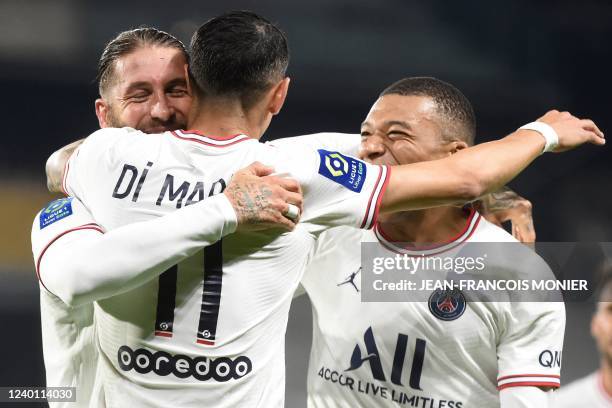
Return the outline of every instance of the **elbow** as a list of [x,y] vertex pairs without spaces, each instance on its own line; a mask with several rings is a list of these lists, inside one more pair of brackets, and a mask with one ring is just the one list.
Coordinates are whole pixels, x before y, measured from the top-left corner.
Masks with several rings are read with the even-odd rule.
[[61,192],[61,182],[63,175],[63,168],[60,164],[61,160],[60,157],[61,155],[60,151],[56,151],[50,156],[46,162],[45,169],[47,180],[47,187],[50,192],[54,193]]
[[488,193],[488,185],[484,179],[478,174],[471,172],[464,172],[460,177],[458,182],[459,188],[459,197],[462,203],[471,202],[477,200]]

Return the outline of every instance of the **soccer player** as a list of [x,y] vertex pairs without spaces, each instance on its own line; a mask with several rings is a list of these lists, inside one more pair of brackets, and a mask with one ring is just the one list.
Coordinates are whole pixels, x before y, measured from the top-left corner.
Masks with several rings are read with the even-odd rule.
[[[361,242],[378,247],[377,256],[393,256],[397,253],[419,258],[423,256],[450,257],[457,255],[462,243],[485,242],[517,242],[511,235],[486,220],[471,207],[447,206],[423,210],[381,215],[372,232],[339,227],[323,233],[318,240],[316,254],[301,282],[313,306],[313,339],[308,374],[308,407],[393,407],[398,405],[420,407],[547,407],[549,395],[545,391],[559,386],[560,362],[545,367],[538,363],[538,356],[545,350],[559,354],[562,348],[565,322],[564,303],[505,302],[487,303],[466,301],[463,294],[441,301],[386,302],[362,303]],[[401,80],[386,88],[372,107],[361,127],[362,145],[360,156],[370,163],[385,165],[398,165],[442,159],[473,145],[475,134],[475,118],[471,104],[461,92],[449,84],[433,78],[416,77]],[[527,264],[540,265],[544,262],[532,251],[525,248],[523,260],[506,259],[500,276],[512,279],[522,272],[512,271]],[[499,274],[499,261],[487,259],[484,277]],[[421,269],[415,272],[434,279],[433,272]],[[498,250],[515,252],[516,248],[503,247]]]
[[591,334],[595,338],[601,358],[599,370],[581,379],[575,381],[565,386],[554,395],[554,408],[582,407],[597,408],[607,408],[612,407],[612,268],[608,265],[604,270],[602,283],[595,312],[591,321]]
[[82,199],[99,223],[109,229],[166,213],[219,193],[236,167],[258,160],[271,165],[279,172],[293,175],[303,187],[305,203],[302,221],[291,234],[245,233],[231,235],[163,274],[132,291],[99,302],[98,326],[105,400],[110,406],[127,400],[144,406],[190,405],[243,406],[282,406],[284,395],[283,338],[291,296],[300,279],[318,232],[332,225],[372,226],[379,210],[394,211],[472,200],[508,181],[545,149],[552,150],[558,135],[558,152],[588,141],[602,145],[598,129],[589,121],[581,121],[566,114],[551,112],[541,119],[551,124],[538,132],[521,130],[503,140],[474,147],[443,161],[396,167],[390,175],[385,166],[373,166],[336,152],[289,149],[263,145],[257,141],[284,102],[289,81],[284,75],[288,58],[286,40],[280,31],[264,19],[249,12],[233,12],[214,19],[199,28],[192,42],[192,75],[198,90],[187,124],[196,130],[145,136],[129,129],[102,130],[89,137],[70,158],[65,184],[67,191]]
[[[43,346],[47,386],[74,386],[77,390],[77,406],[88,406],[94,383],[97,360],[97,352],[94,342],[94,301],[126,290],[142,281],[148,280],[195,251],[218,240],[238,227],[251,229],[277,227],[292,230],[296,223],[282,215],[285,201],[291,196],[291,203],[300,205],[299,186],[293,180],[265,177],[273,170],[259,164],[255,164],[235,174],[225,193],[165,217],[120,228],[102,236],[103,231],[80,201],[72,197],[52,202],[35,217],[32,233],[33,252],[38,276],[41,282],[40,294]],[[186,91],[185,66],[188,57],[182,44],[170,35],[153,28],[140,28],[121,33],[107,45],[101,58],[99,78],[101,99],[96,100],[96,110],[101,128],[129,126],[146,132],[184,128],[191,97]],[[269,196],[253,206],[254,198],[263,192]],[[134,255],[143,250],[148,251],[149,256]],[[63,406],[60,402],[51,406]]]

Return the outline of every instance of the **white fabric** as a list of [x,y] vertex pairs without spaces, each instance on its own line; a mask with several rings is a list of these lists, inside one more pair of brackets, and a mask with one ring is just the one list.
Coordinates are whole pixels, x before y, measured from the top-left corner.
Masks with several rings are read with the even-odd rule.
[[[145,283],[179,261],[193,254],[205,246],[215,242],[236,229],[237,219],[232,207],[225,195],[221,194],[210,199],[185,208],[173,214],[153,220],[131,224],[101,236],[88,230],[80,230],[62,236],[47,249],[42,257],[39,250],[38,274],[46,288],[70,306],[78,306],[128,291]],[[51,231],[41,231],[37,226],[38,214],[33,229],[33,242],[38,248],[48,244],[47,240],[56,238],[48,236]],[[79,216],[89,217],[94,224],[93,218],[77,199],[72,204],[73,210],[80,212]],[[59,221],[59,226],[65,225]]]
[[[96,224],[90,213],[78,199],[68,198],[52,202],[35,217],[32,229],[32,248],[38,276],[41,281],[41,316],[43,343],[43,351],[48,386],[75,386],[77,390],[77,406],[87,406],[94,382],[97,356],[97,351],[94,344],[94,310],[93,301],[126,291],[151,279],[171,265],[236,229],[236,216],[230,203],[223,194],[164,217],[123,227],[104,235],[100,226]],[[43,214],[53,210],[57,211],[62,205],[68,215],[47,225],[43,224]],[[66,406],[61,403],[51,403],[52,406]]]
[[[240,135],[222,140],[182,131],[157,135],[146,135],[130,129],[105,129],[97,132],[85,141],[70,159],[64,185],[66,190],[83,200],[99,223],[107,230],[166,214],[188,203],[217,194],[235,171],[256,161],[273,166],[278,173],[286,174],[298,180],[304,192],[305,211],[296,230],[290,234],[271,231],[230,235],[214,248],[222,248],[222,282],[216,287],[203,286],[203,278],[208,275],[214,256],[206,249],[178,265],[172,330],[155,330],[159,289],[158,278],[128,292],[100,301],[96,310],[101,357],[104,398],[108,406],[159,406],[276,407],[284,405],[284,337],[291,297],[300,280],[317,233],[333,225],[371,226],[374,222],[387,174],[386,167],[375,166],[303,148],[277,147],[263,144]],[[337,161],[342,169],[342,161],[356,165],[341,174],[349,174],[355,185],[342,185],[319,174],[322,156]],[[203,301],[203,295],[221,293],[214,337],[209,330],[200,331],[202,319],[210,315],[211,304]],[[227,379],[225,369],[231,365],[230,372],[236,374],[239,367],[245,375]],[[211,379],[205,372],[216,367],[220,370]],[[156,375],[168,367],[174,368],[173,372]],[[351,188],[360,185],[360,193]]]
[[594,372],[594,373],[563,386],[560,390],[555,392],[553,396],[553,403],[552,407],[557,408],[573,408],[577,407],[600,408],[612,408],[612,396],[605,391],[602,384],[602,380],[600,372]]
[[[361,242],[371,242],[390,255],[395,254],[376,232],[338,228],[321,235],[313,258],[302,281],[313,306],[313,337],[308,374],[308,407],[362,407],[424,406],[464,408],[471,407],[500,407],[498,387],[546,384],[558,385],[560,367],[544,368],[538,362],[538,356],[544,350],[561,351],[563,342],[565,312],[563,303],[484,303],[468,302],[465,312],[456,320],[444,321],[437,318],[430,312],[427,302],[361,302],[361,260],[359,255]],[[468,242],[517,242],[510,235],[476,214],[459,239]],[[407,348],[403,364],[394,364],[400,335],[407,336]],[[424,349],[421,375],[411,375],[418,343]],[[482,273],[488,274],[511,272],[514,264],[486,267]],[[367,359],[357,368],[349,371],[353,355],[357,350],[359,359]],[[446,249],[445,255],[452,256],[457,244],[451,243],[439,249]],[[533,258],[535,263],[544,262],[526,247],[524,257]],[[381,367],[376,380],[374,372],[379,361]],[[401,377],[393,379],[393,371]],[[373,351],[372,344],[378,349]]]
[[532,130],[537,132],[543,136],[545,140],[545,145],[542,153],[549,152],[553,151],[558,145],[559,139],[558,135],[554,129],[549,125],[543,122],[532,122],[527,124],[520,127],[519,129],[526,130]]

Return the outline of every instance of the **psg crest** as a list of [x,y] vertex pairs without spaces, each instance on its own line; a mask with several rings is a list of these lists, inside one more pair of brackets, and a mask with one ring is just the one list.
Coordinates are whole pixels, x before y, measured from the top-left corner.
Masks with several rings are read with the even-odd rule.
[[429,309],[434,316],[443,321],[451,321],[460,317],[464,312],[466,308],[466,300],[463,294],[458,289],[448,290],[436,289],[430,296],[428,301]]

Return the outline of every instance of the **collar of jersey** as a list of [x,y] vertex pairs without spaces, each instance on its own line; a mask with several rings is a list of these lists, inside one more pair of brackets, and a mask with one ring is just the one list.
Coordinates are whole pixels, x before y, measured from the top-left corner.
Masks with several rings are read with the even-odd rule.
[[193,129],[189,129],[187,130],[177,130],[177,132],[188,135],[195,135],[203,137],[220,141],[228,140],[233,139],[237,137],[242,136],[248,137],[247,135],[240,133],[228,136],[224,136],[224,137],[212,135],[207,135],[197,130]]
[[445,243],[420,247],[401,245],[400,243],[394,242],[385,233],[380,226],[380,224],[375,225],[374,232],[379,242],[386,248],[394,252],[414,256],[433,256],[450,250],[458,246],[468,240],[472,236],[478,225],[481,217],[482,216],[471,207],[469,216],[465,226],[460,233]]
[[222,137],[205,135],[200,132],[193,130],[177,130],[170,133],[181,140],[193,142],[209,146],[218,147],[227,147],[246,140],[255,140],[244,134],[237,134],[225,137]]

